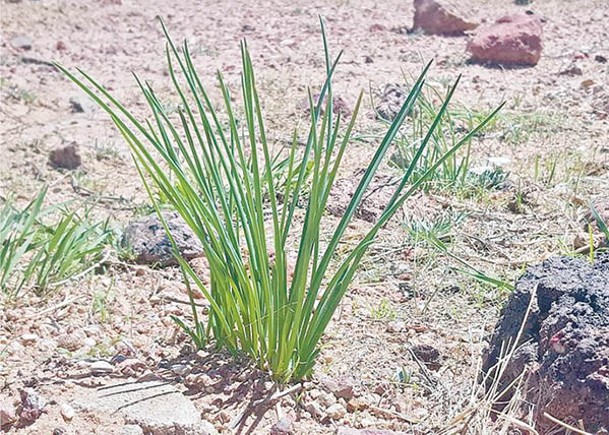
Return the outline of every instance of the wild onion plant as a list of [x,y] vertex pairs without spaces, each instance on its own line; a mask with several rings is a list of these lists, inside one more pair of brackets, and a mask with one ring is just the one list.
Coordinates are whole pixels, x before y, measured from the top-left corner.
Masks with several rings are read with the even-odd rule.
[[[362,99],[361,93],[350,120],[344,127],[342,117],[333,113],[332,78],[341,55],[331,61],[322,20],[321,24],[327,76],[317,102],[309,90],[310,122],[304,149],[299,149],[296,132],[287,158],[287,177],[290,182],[276,183],[275,170],[251,58],[246,43],[242,42],[241,107],[237,108],[221,74],[216,75],[223,98],[223,109],[216,109],[195,67],[187,42],[178,49],[162,25],[167,41],[166,56],[173,87],[181,102],[177,115],[171,118],[149,84],[134,76],[153,116],[141,122],[99,83],[79,68],[78,77],[58,64],[60,69],[108,113],[130,148],[143,181],[152,199],[155,188],[165,196],[201,241],[210,267],[210,285],[206,286],[187,262],[178,256],[188,287],[196,286],[209,301],[211,308],[205,325],[192,303],[194,326],[177,319],[198,346],[203,346],[210,334],[217,344],[235,353],[244,353],[282,382],[302,379],[312,372],[322,336],[356,273],[359,263],[379,231],[421,184],[491,119],[491,115],[444,155],[415,183],[408,182],[454,91],[453,87],[437,118],[379,220],[345,257],[337,259],[335,253],[356,210],[390,146],[421,91],[429,65],[422,72],[395,121],[389,128],[367,168],[349,205],[328,241],[321,242],[321,232],[326,204],[350,140]],[[287,243],[290,236],[297,238],[297,257],[290,274]],[[300,224],[294,218],[307,186],[305,216]]]

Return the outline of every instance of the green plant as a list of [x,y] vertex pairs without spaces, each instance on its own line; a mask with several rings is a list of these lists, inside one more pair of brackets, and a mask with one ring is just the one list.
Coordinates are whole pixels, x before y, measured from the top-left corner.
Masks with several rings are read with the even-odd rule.
[[[178,49],[162,25],[168,43],[166,52],[170,76],[183,105],[174,118],[170,118],[151,87],[136,76],[136,80],[152,112],[152,119],[140,122],[100,84],[80,69],[80,79],[60,65],[60,69],[108,113],[131,149],[138,169],[150,195],[154,186],[161,191],[201,241],[210,267],[211,283],[208,289],[184,259],[175,252],[189,287],[196,286],[209,301],[211,307],[206,325],[202,322],[191,295],[194,326],[176,319],[198,346],[203,346],[211,333],[217,344],[235,353],[243,352],[280,381],[298,380],[309,375],[314,367],[321,337],[354,277],[361,259],[379,231],[413,192],[491,119],[494,113],[428,167],[427,172],[412,183],[411,177],[455,90],[457,80],[385,210],[378,221],[350,252],[338,259],[336,253],[351,220],[381,162],[420,93],[429,64],[423,71],[396,119],[379,145],[347,209],[328,240],[324,242],[321,237],[322,221],[328,197],[349,142],[361,101],[361,93],[347,127],[342,129],[341,117],[334,118],[332,103],[332,77],[341,55],[331,62],[322,21],[327,77],[317,102],[309,90],[310,122],[306,143],[300,155],[296,131],[288,155],[287,172],[294,181],[277,185],[252,63],[246,43],[241,44],[243,70],[241,80],[242,113],[237,110],[221,73],[218,79],[223,98],[224,114],[215,108],[195,69],[188,44]],[[310,178],[304,217],[295,219],[308,171]],[[297,239],[297,257],[290,275],[287,242],[290,237]]]
[[[25,287],[31,287],[38,294],[42,294],[55,287],[92,269],[91,264],[99,260],[103,250],[110,238],[110,233],[105,222],[90,223],[87,210],[81,218],[75,211],[69,212],[58,207],[42,208],[47,189],[43,189],[26,208],[20,211],[15,210],[11,202],[6,202],[0,210],[0,284],[0,290],[13,298]],[[52,218],[52,224],[43,222]]]
[[468,215],[463,212],[454,212],[450,211],[443,214],[433,219],[424,218],[408,220],[403,223],[410,237],[416,244],[420,241],[430,243],[432,246],[440,242],[448,243],[451,239],[453,234],[453,228],[463,222]]
[[376,307],[372,307],[371,312],[371,316],[373,320],[395,320],[397,316],[396,311],[391,302],[391,301],[386,298],[382,298]]
[[105,222],[91,223],[88,218],[88,210],[82,218],[75,212],[62,211],[59,220],[51,225],[41,225],[40,227],[36,251],[31,261],[34,265],[32,277],[35,288],[38,293],[44,292],[50,288],[55,287],[83,272],[91,269],[91,264],[97,262],[101,257],[103,250],[110,238],[110,233]]
[[[598,228],[601,232],[605,239],[603,244],[601,241],[601,246],[609,246],[609,228],[607,223],[599,213],[595,206],[592,202],[589,202],[590,213],[596,224]],[[590,224],[589,228],[590,238],[590,253],[591,257],[593,256],[595,251],[594,246],[595,246],[592,227]]]
[[[23,272],[21,267],[27,254],[34,248],[37,235],[36,224],[41,212],[46,190],[42,190],[21,212],[15,209],[10,199],[5,202],[0,209],[0,290],[6,292],[10,287],[12,293],[18,293],[28,280],[28,274]],[[30,266],[25,270],[29,270],[34,266]]]
[[[476,134],[468,134],[488,118],[487,114],[471,110],[463,106],[453,109],[444,110],[439,117],[441,105],[435,102],[446,100],[439,89],[430,85],[425,85],[411,113],[412,123],[409,129],[397,136],[396,143],[396,151],[391,157],[392,164],[402,170],[407,170],[417,155],[420,145],[424,140],[429,141],[412,174],[412,181],[416,181],[427,173],[428,169],[434,165],[437,160],[458,143],[462,141],[457,135],[465,133],[467,138],[461,151],[453,154],[425,178],[424,189],[461,189],[492,188],[504,181],[507,175],[498,169],[477,173],[471,169],[470,153],[471,149],[471,139],[482,134],[482,129],[476,129]],[[439,119],[434,129],[429,128]],[[485,125],[493,123],[491,118]],[[426,137],[431,130],[431,137]],[[447,92],[452,92],[450,86]]]

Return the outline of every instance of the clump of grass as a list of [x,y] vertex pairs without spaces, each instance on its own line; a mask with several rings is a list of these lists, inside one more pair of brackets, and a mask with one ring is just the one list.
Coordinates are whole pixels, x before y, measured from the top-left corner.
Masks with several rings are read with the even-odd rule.
[[434,218],[418,218],[405,221],[403,224],[411,239],[416,243],[420,241],[428,243],[434,246],[440,243],[447,243],[451,241],[454,235],[454,228],[463,222],[467,217],[466,212],[457,212],[451,211],[442,214]]
[[[296,131],[285,165],[279,169],[274,165],[251,59],[246,43],[242,43],[241,107],[237,107],[221,74],[217,76],[223,99],[223,112],[215,107],[195,68],[188,43],[178,49],[162,25],[167,41],[166,53],[171,80],[181,103],[176,115],[169,115],[151,87],[135,76],[152,114],[152,119],[140,121],[99,83],[80,69],[78,77],[59,65],[60,69],[108,113],[129,146],[149,194],[158,189],[185,220],[202,243],[210,268],[211,284],[207,286],[185,260],[174,250],[189,287],[196,286],[209,301],[211,308],[205,324],[192,301],[193,325],[176,318],[198,347],[205,345],[209,336],[236,355],[243,352],[280,382],[299,380],[311,374],[318,354],[320,339],[355,275],[362,258],[380,230],[414,192],[492,119],[493,113],[433,162],[429,162],[419,178],[412,178],[432,136],[446,110],[457,84],[453,86],[384,211],[376,223],[349,252],[339,258],[336,253],[355,212],[383,159],[422,90],[429,64],[416,81],[400,112],[382,140],[362,177],[349,205],[328,240],[323,240],[321,234],[326,205],[353,130],[362,99],[361,93],[348,124],[332,112],[332,78],[341,55],[331,60],[322,21],[322,30],[327,76],[318,99],[309,90],[310,120],[304,149],[299,150]],[[293,265],[288,265],[288,239],[296,238],[297,257]],[[306,204],[303,219],[295,219],[301,202]],[[288,182],[278,183],[277,170],[285,171]]]
[[[495,188],[507,179],[507,174],[498,167],[490,168],[482,172],[473,171],[471,158],[471,139],[481,135],[483,130],[478,128],[475,135],[469,134],[486,119],[488,115],[462,107],[444,110],[439,117],[442,105],[437,103],[445,100],[446,96],[438,88],[426,84],[411,113],[412,123],[396,140],[396,151],[391,158],[392,165],[402,170],[407,170],[416,156],[421,143],[426,140],[428,145],[420,156],[412,177],[413,182],[420,179],[437,160],[463,139],[458,138],[460,134],[468,138],[459,152],[453,154],[425,178],[424,190],[458,190],[465,191]],[[437,119],[440,119],[434,129],[430,128]],[[491,128],[494,119],[484,125]]]
[[13,299],[25,288],[33,289],[37,294],[41,295],[91,269],[91,264],[96,264],[111,236],[105,222],[91,223],[86,210],[82,218],[76,211],[69,212],[56,207],[44,208],[43,204],[47,189],[43,189],[23,210],[16,210],[10,200],[4,203],[0,210],[0,290]]

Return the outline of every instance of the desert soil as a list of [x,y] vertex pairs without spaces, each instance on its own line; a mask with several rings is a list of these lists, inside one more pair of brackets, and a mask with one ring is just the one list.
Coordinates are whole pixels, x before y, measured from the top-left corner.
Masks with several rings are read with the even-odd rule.
[[[157,270],[113,258],[106,270],[63,285],[41,299],[27,291],[14,301],[0,299],[0,399],[17,400],[20,388],[32,387],[49,402],[44,413],[29,426],[9,429],[9,433],[49,434],[61,427],[67,434],[124,433],[122,416],[78,409],[91,391],[108,384],[158,376],[171,382],[191,398],[201,415],[222,433],[235,433],[234,423],[246,411],[240,433],[266,433],[283,416],[291,417],[293,433],[328,434],[340,427],[387,429],[409,433],[439,433],[454,418],[479,402],[476,385],[481,353],[507,294],[453,270],[462,265],[422,244],[413,244],[400,222],[441,215],[450,209],[468,216],[453,232],[450,251],[487,274],[513,282],[527,264],[574,251],[573,240],[584,231],[580,217],[589,201],[602,199],[609,187],[609,63],[609,8],[606,0],[547,0],[520,7],[507,0],[462,0],[458,9],[489,22],[505,14],[532,10],[544,19],[544,49],[538,66],[527,68],[492,68],[467,63],[466,37],[437,37],[406,32],[412,25],[412,2],[405,0],[180,1],[90,0],[0,1],[1,42],[0,53],[0,196],[25,204],[44,185],[49,185],[48,204],[70,200],[94,206],[96,218],[109,218],[119,230],[150,205],[128,151],[107,117],[49,63],[55,59],[70,68],[81,67],[107,86],[128,107],[145,117],[146,111],[131,74],[132,70],[150,82],[160,94],[175,104],[166,70],[163,39],[156,16],[163,17],[175,38],[189,40],[199,71],[217,95],[214,74],[219,69],[233,89],[238,89],[240,65],[239,40],[247,38],[257,72],[271,138],[279,147],[290,139],[293,127],[307,123],[302,106],[307,86],[318,87],[323,77],[323,55],[317,15],[325,17],[332,51],[346,50],[335,79],[335,93],[353,106],[361,89],[367,94],[343,176],[348,176],[372,155],[386,126],[375,118],[374,105],[386,83],[403,83],[434,59],[428,80],[440,89],[462,75],[454,103],[484,114],[503,101],[507,103],[495,127],[473,143],[473,166],[484,166],[489,158],[500,158],[510,183],[505,188],[468,196],[440,191],[420,195],[380,237],[325,335],[317,369],[304,394],[290,396],[250,414],[246,406],[274,387],[260,373],[210,349],[188,358],[190,343],[168,316],[188,316],[187,298],[178,269]],[[57,170],[47,162],[53,148],[76,144],[84,162],[75,171]],[[120,355],[139,361],[126,368],[117,364],[112,375],[90,375],[90,363]],[[194,375],[211,367],[228,381],[214,389],[197,383]],[[328,393],[333,383],[354,385],[355,398],[349,403]],[[412,349],[427,349],[429,345],[441,355],[427,367],[414,358]],[[17,49],[9,42],[20,35],[31,39],[30,50]],[[76,415],[68,422],[59,411],[66,402],[77,407]],[[468,431],[494,433],[492,421]],[[355,237],[369,224],[359,220],[352,228]],[[85,112],[75,114],[71,100],[81,104]],[[387,165],[382,171],[395,176],[395,170]]]

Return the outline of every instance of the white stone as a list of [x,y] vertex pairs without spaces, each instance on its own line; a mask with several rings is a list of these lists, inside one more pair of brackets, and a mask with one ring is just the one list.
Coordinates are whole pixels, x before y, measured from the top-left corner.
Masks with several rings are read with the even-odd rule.
[[73,402],[86,411],[112,414],[117,413],[121,415],[127,425],[138,425],[146,434],[157,435],[217,435],[215,428],[208,422],[201,420],[200,413],[189,399],[168,382],[154,381],[143,382],[121,383],[104,387],[93,394],[87,394]]
[[346,410],[341,404],[337,403],[326,409],[326,413],[330,418],[334,420],[338,420],[342,418],[346,415]]
[[90,365],[90,372],[94,374],[110,373],[113,371],[114,367],[109,363],[105,361],[96,361]]
[[26,333],[21,336],[21,340],[23,344],[30,344],[35,342],[39,339],[38,335],[31,333]]
[[74,418],[75,414],[75,411],[73,407],[66,403],[63,403],[60,408],[60,412],[65,421],[70,421]]

